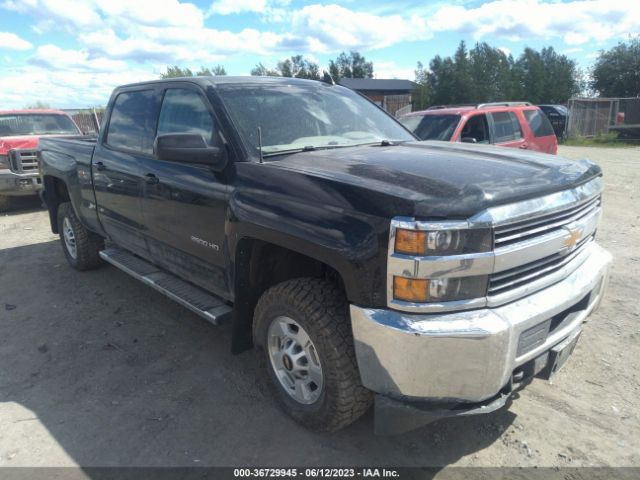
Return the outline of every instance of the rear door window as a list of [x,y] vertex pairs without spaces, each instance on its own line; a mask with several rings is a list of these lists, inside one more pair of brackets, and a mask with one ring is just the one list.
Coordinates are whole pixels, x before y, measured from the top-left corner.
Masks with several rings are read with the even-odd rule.
[[494,126],[494,143],[502,143],[522,139],[522,134],[518,120],[514,112],[495,112],[491,114]]
[[524,113],[526,119],[535,137],[542,137],[547,136],[554,135],[554,131],[552,126],[547,117],[539,110],[525,110]]
[[157,91],[152,89],[119,93],[115,101],[109,122],[106,140],[106,144],[114,148],[151,155],[152,153],[159,111],[159,99]]

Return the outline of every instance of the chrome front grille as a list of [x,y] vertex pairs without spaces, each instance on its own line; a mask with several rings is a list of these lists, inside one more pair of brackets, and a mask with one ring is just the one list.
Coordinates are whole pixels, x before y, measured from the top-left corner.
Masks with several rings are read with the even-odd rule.
[[33,150],[12,150],[10,153],[10,163],[12,171],[19,174],[38,173],[39,169],[37,151]]
[[[592,253],[595,247],[594,239],[602,212],[601,204],[602,178],[597,177],[579,186],[523,201],[491,207],[465,220],[438,221],[420,220],[410,217],[395,217],[391,222],[388,252],[387,275],[387,303],[390,308],[410,312],[444,312],[476,308],[500,306],[532,294],[564,280],[578,269]],[[494,233],[494,245],[492,251],[438,256],[413,256],[394,252],[395,233],[397,229],[424,231],[491,228]],[[396,276],[415,279],[439,279],[481,277],[488,281],[484,296],[451,301],[415,303],[403,302],[394,298],[394,280]]]
[[599,193],[548,213],[542,211],[532,218],[500,225],[495,228],[495,250],[498,255],[502,252],[511,252],[515,261],[519,256],[522,260],[495,271],[490,275],[487,295],[490,304],[501,304],[531,293],[561,280],[576,269],[586,258],[583,254],[594,237],[601,211],[601,197]]
[[543,215],[530,220],[523,221],[508,225],[497,227],[495,231],[495,248],[508,246],[531,238],[549,233],[561,229],[565,226],[583,218],[600,208],[601,202],[601,198],[600,195],[587,201],[547,215]]
[[[574,250],[568,251],[562,251],[541,259],[491,275],[489,280],[488,295],[491,296],[498,295],[517,288],[543,278],[560,270],[575,260],[579,258],[580,254],[587,248],[588,243],[593,240],[593,234],[577,244]],[[581,262],[576,262],[573,266],[578,267]]]

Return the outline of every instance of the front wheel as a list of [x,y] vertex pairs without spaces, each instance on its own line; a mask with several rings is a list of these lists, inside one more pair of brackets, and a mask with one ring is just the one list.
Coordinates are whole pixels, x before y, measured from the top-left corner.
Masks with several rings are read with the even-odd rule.
[[349,425],[367,411],[372,401],[372,393],[362,386],[356,361],[352,334],[348,314],[348,305],[343,292],[334,284],[315,278],[300,278],[279,284],[266,291],[259,300],[254,317],[254,342],[261,371],[276,399],[285,412],[305,427],[317,431],[334,431]]
[[70,203],[62,203],[58,209],[58,229],[64,253],[70,265],[74,268],[81,271],[93,269],[98,267],[103,263],[98,252],[104,248],[104,241],[102,237],[86,229],[77,217]]

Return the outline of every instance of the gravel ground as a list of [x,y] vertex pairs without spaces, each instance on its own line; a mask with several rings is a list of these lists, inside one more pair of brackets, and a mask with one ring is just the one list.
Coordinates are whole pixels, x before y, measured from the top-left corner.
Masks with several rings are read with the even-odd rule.
[[22,201],[16,210],[0,217],[0,466],[183,466],[310,465],[469,466],[640,466],[640,393],[639,389],[640,343],[639,274],[640,260],[640,149],[564,147],[560,154],[572,158],[590,157],[604,167],[606,187],[604,220],[597,237],[615,257],[609,290],[599,311],[591,318],[571,359],[551,383],[535,379],[506,409],[485,416],[442,420],[414,432],[394,437],[374,437],[371,412],[349,428],[334,434],[316,434],[303,430],[281,413],[268,395],[257,386],[255,358],[249,352],[236,357],[229,354],[230,327],[215,327],[111,266],[87,273],[76,272],[66,264],[57,237],[50,233],[47,216],[36,201]]

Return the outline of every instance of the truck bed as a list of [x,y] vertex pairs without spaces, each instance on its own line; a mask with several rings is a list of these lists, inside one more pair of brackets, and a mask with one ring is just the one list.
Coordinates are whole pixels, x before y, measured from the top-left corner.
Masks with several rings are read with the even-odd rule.
[[[54,137],[41,139],[39,146],[39,158],[40,170],[45,190],[44,200],[48,206],[50,201],[61,203],[70,199],[76,210],[76,214],[88,227],[97,232],[102,232],[95,206],[95,198],[91,178],[92,174],[91,169],[92,156],[96,145],[97,136],[79,136],[72,137]],[[57,219],[51,216],[52,230],[57,231]],[[68,188],[65,186],[77,186],[78,188]],[[46,197],[56,195],[55,199]],[[64,191],[60,190],[64,185]]]

